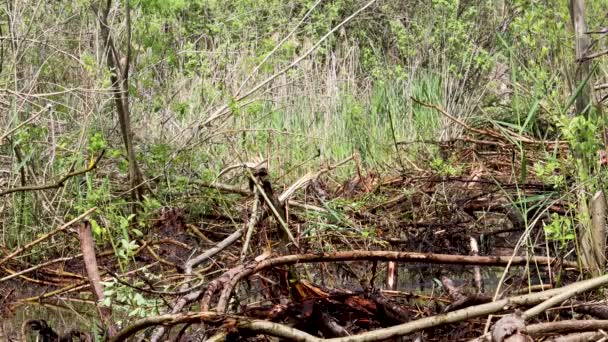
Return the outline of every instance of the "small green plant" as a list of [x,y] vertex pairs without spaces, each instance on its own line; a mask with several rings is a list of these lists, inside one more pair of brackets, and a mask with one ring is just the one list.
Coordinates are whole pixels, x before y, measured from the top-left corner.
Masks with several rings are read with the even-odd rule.
[[446,162],[443,158],[436,158],[431,160],[430,164],[431,168],[442,176],[457,176],[462,174],[462,166],[457,164],[455,160],[452,158]]
[[561,249],[565,248],[569,242],[575,239],[574,227],[571,218],[558,215],[556,212],[551,215],[551,222],[543,227],[548,239],[557,242],[560,248]]
[[566,175],[562,172],[559,171],[562,170],[559,160],[556,157],[552,156],[547,159],[545,163],[536,163],[533,168],[536,175],[541,182],[548,184],[552,184],[556,187],[564,187],[566,184]]
[[135,254],[135,252],[139,246],[135,241],[131,240],[132,241],[125,239],[121,239],[117,249],[117,256],[125,263],[130,261],[131,259]]
[[89,139],[89,143],[87,147],[87,148],[91,153],[95,153],[100,151],[106,148],[107,144],[101,133],[97,132]]
[[[101,303],[102,306],[111,307],[115,310],[121,311],[129,317],[134,317],[141,318],[153,315],[158,314],[159,300],[146,298],[134,288],[122,284],[115,279],[101,283],[104,287],[104,299]],[[160,277],[145,271],[143,271],[147,279],[152,280],[158,280]],[[140,287],[145,285],[142,280],[131,285],[135,287]]]
[[575,155],[585,156],[592,159],[596,157],[597,152],[601,146],[601,142],[596,135],[597,134],[599,127],[596,119],[590,119],[580,115],[571,118],[565,115],[559,118],[558,127],[560,127],[563,137],[567,140]]

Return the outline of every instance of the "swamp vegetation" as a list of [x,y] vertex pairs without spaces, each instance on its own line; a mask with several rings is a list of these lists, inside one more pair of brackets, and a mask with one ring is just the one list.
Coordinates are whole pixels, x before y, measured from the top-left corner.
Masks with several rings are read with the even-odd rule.
[[411,0],[236,0],[2,0],[0,15],[0,341],[336,341],[593,341],[606,339],[608,312],[606,261],[606,186],[608,159],[608,1],[598,0]]

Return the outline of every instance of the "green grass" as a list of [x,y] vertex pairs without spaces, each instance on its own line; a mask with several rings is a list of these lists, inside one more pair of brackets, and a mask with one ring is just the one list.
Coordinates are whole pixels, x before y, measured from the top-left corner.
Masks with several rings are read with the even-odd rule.
[[[411,96],[432,103],[443,105],[443,90],[441,76],[430,72],[414,75],[411,83],[404,80],[390,80],[374,83],[366,93],[345,85],[339,88],[335,98],[324,99],[321,95],[310,94],[300,95],[296,93],[285,102],[273,101],[260,101],[242,109],[234,120],[234,126],[237,131],[241,130],[238,140],[238,150],[246,151],[250,155],[261,154],[265,156],[268,152],[275,167],[283,169],[277,173],[281,176],[290,169],[294,178],[311,169],[319,168],[319,161],[339,161],[356,152],[360,157],[363,165],[370,168],[380,168],[392,162],[396,156],[394,142],[430,139],[437,137],[443,128],[440,114],[431,109],[412,104]],[[343,168],[337,172],[344,176],[352,174],[352,166]]]

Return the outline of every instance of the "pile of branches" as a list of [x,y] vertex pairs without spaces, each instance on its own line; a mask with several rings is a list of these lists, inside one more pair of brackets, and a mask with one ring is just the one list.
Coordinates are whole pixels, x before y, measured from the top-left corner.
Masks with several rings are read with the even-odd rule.
[[[490,185],[508,189],[508,181],[486,180],[479,168],[471,166],[469,179],[407,174],[383,181],[373,173],[358,176],[335,191],[334,195],[346,197],[388,189],[390,199],[355,211],[350,217],[339,217],[327,203],[329,193],[321,181],[321,176],[342,165],[357,159],[351,157],[339,163],[305,175],[280,194],[275,190],[264,161],[247,162],[225,170],[241,169],[249,182],[248,189],[221,183],[198,183],[198,187],[243,196],[249,208],[239,228],[218,239],[208,238],[215,231],[188,224],[177,209],[163,211],[156,227],[161,239],[142,241],[134,254],[143,267],[120,274],[108,267],[101,267],[99,259],[112,257],[112,251],[96,253],[90,225],[85,218],[97,209],[92,208],[75,219],[15,251],[3,253],[0,264],[7,275],[0,279],[0,284],[35,273],[60,289],[11,303],[43,302],[57,296],[89,290],[97,304],[105,299],[101,280],[110,278],[141,293],[163,299],[166,313],[148,317],[120,326],[115,323],[113,308],[97,305],[108,342],[145,337],[152,341],[251,339],[267,336],[300,341],[377,341],[408,336],[411,340],[452,338],[500,341],[528,340],[548,336],[572,340],[594,340],[603,336],[602,329],[608,328],[608,307],[600,303],[579,302],[572,300],[578,295],[601,287],[608,283],[608,275],[556,287],[558,280],[575,277],[580,268],[576,262],[562,256],[550,257],[551,250],[546,248],[542,257],[521,253],[516,246],[510,255],[481,254],[478,245],[479,232],[475,233],[480,213],[496,212],[505,217],[510,228],[497,232],[530,235],[542,216],[531,225],[500,196],[491,194]],[[398,264],[464,265],[472,270],[474,290],[458,286],[447,276],[440,277],[444,294],[426,295],[379,288],[380,278],[390,288],[395,286]],[[58,234],[72,231],[79,236],[81,254],[25,268],[15,257]],[[318,244],[307,238],[305,212],[332,217],[353,230],[332,236]],[[514,266],[534,268],[550,274],[548,283],[507,291],[499,291],[507,273]],[[90,340],[90,334],[72,331],[62,335],[54,332],[45,320],[33,319],[23,323],[23,335],[28,329],[38,332],[44,341]],[[144,269],[162,271],[164,277],[176,279],[171,289],[147,281],[145,286],[134,285],[130,279]],[[484,293],[481,266],[502,267],[504,272],[494,295]],[[324,274],[329,263],[346,271],[357,284],[325,286]],[[416,220],[394,224],[408,203],[435,218],[432,222]],[[83,259],[84,275],[54,270],[49,266]],[[461,184],[460,191],[453,191],[442,205],[438,205],[438,189],[446,189],[445,184]],[[379,229],[371,239],[356,228],[373,222]],[[405,187],[417,187],[417,200],[401,191]],[[523,187],[533,192],[547,190],[540,184],[528,184]],[[555,203],[546,210],[564,214],[564,206]],[[196,240],[210,245],[197,255]],[[309,196],[302,200],[295,195],[303,188]],[[152,247],[164,244],[173,245],[174,249],[156,249]],[[188,238],[178,239],[184,230],[190,232]],[[507,146],[501,143],[492,146],[508,151]],[[415,251],[400,251],[402,244]],[[9,304],[10,293],[0,299]],[[594,318],[580,321],[581,314]]]

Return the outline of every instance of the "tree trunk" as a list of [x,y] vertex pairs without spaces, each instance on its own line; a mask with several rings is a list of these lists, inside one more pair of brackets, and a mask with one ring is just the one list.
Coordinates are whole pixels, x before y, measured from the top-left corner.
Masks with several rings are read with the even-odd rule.
[[112,4],[112,0],[108,0],[104,12],[99,14],[99,18],[101,27],[101,33],[107,55],[106,59],[108,68],[112,71],[111,76],[111,80],[114,92],[114,99],[118,116],[122,138],[126,149],[129,168],[129,177],[132,198],[134,202],[142,201],[143,193],[142,189],[143,177],[139,168],[133,145],[133,134],[131,128],[131,123],[129,107],[129,70],[131,55],[131,32],[130,11],[129,2],[126,0],[126,11],[128,39],[127,53],[122,63],[118,51],[110,34],[110,30],[107,19]]
[[576,109],[577,115],[585,114],[588,113],[588,106],[590,102],[590,88],[587,80],[590,70],[589,61],[585,60],[585,55],[589,47],[589,37],[586,35],[587,29],[585,18],[585,13],[586,7],[585,0],[570,0],[570,11],[571,19],[575,34],[575,47],[576,57],[574,85],[574,89],[584,82],[586,83],[582,88],[577,97],[576,104]]

